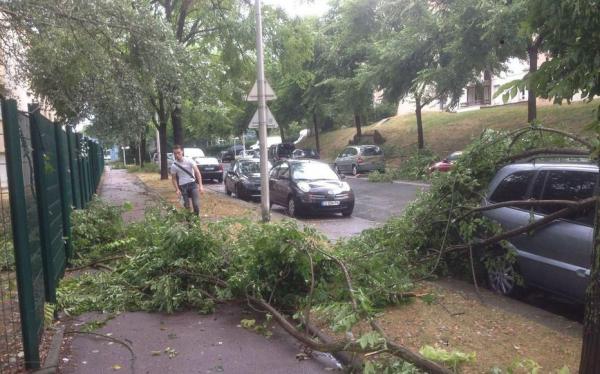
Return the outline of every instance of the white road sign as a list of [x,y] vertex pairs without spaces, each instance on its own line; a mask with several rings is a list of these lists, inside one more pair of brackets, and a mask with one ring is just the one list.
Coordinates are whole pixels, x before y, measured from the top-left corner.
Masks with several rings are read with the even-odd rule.
[[[273,100],[277,98],[274,91],[271,87],[267,80],[265,80],[265,98],[268,102],[268,100]],[[256,81],[251,90],[248,94],[246,98],[246,101],[258,101],[258,94],[257,83]]]
[[[267,128],[278,128],[278,124],[275,119],[268,107],[266,107],[266,118]],[[257,110],[251,120],[248,127],[249,128],[253,129],[254,128],[258,128],[259,126],[258,110]]]

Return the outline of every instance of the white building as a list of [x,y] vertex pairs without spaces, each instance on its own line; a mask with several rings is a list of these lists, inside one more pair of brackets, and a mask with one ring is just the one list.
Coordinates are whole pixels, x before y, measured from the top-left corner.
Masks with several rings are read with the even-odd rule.
[[[520,92],[515,96],[504,102],[501,93],[494,97],[499,89],[505,84],[512,81],[523,78],[529,70],[529,66],[528,61],[512,58],[507,63],[507,70],[496,75],[491,74],[488,70],[482,73],[478,82],[467,85],[464,89],[458,105],[454,110],[458,111],[475,110],[486,107],[524,102],[528,101],[528,93],[526,90]],[[415,108],[414,100],[407,98],[399,102],[397,115],[415,112]],[[432,111],[442,111],[446,108],[437,100],[423,108],[423,112]],[[539,55],[538,60],[538,66],[542,64],[547,58],[543,55]]]

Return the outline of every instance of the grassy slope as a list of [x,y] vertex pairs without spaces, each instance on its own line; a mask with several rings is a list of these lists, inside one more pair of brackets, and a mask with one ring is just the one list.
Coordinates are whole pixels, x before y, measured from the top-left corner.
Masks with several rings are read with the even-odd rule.
[[[452,151],[462,149],[476,137],[486,128],[499,129],[515,129],[526,125],[527,111],[526,104],[520,104],[459,113],[448,113],[432,112],[423,114],[425,145],[438,155],[444,155]],[[415,115],[410,114],[393,117],[380,125],[374,124],[362,128],[363,132],[376,129],[383,135],[386,140],[384,147],[389,164],[396,165],[413,151],[417,140]],[[594,111],[598,106],[598,100],[591,103],[579,103],[559,105],[538,105],[538,119],[544,126],[562,129],[582,135],[584,125],[591,122],[595,115]],[[322,158],[326,160],[333,160],[338,153],[346,146],[355,133],[355,129],[351,127],[321,134],[320,141]],[[314,137],[310,137],[301,145],[314,147]]]

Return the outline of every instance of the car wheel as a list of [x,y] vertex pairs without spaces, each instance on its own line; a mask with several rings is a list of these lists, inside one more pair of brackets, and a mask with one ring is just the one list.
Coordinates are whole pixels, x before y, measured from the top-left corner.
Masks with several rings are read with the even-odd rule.
[[217,179],[217,181],[219,184],[223,183],[223,178],[221,177]]
[[352,215],[353,209],[354,208],[350,208],[342,211],[342,215],[345,217],[348,217]]
[[353,176],[356,176],[358,174],[358,170],[356,165],[352,165],[352,171],[351,171]]
[[341,172],[338,166],[336,165],[338,164],[334,164],[334,171],[339,175],[341,175]]
[[496,255],[492,257],[486,262],[487,278],[489,286],[495,292],[507,296],[514,296],[518,294],[521,288],[518,283],[519,275],[516,264],[512,261],[509,261],[504,254],[500,255]]
[[288,215],[293,218],[298,217],[298,207],[294,198],[295,197],[290,197],[288,200],[288,204],[287,209]]
[[241,189],[239,185],[236,185],[235,191],[236,197],[240,199],[244,199],[243,195],[241,191]]

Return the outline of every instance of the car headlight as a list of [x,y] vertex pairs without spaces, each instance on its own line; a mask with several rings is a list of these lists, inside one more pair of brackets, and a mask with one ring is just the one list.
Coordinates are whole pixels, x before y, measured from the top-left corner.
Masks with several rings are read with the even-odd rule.
[[300,190],[304,192],[309,192],[310,190],[310,185],[308,183],[304,182],[298,182],[297,185]]
[[348,183],[346,182],[342,182],[341,185],[341,190],[345,192],[350,190],[351,189]]

